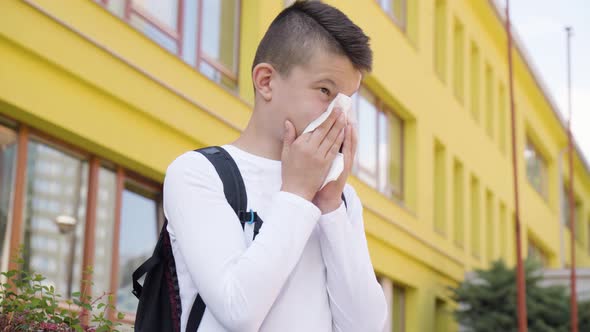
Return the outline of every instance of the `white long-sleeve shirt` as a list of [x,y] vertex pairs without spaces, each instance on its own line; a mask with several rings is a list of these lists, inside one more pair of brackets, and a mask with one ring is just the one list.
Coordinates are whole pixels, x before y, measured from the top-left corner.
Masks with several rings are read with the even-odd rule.
[[376,279],[370,259],[364,232],[361,203],[353,188],[347,185],[344,192],[348,206],[341,205],[338,209],[325,215],[312,203],[296,195],[281,191],[281,162],[256,156],[227,144],[226,149],[238,165],[245,184],[249,209],[255,210],[264,222],[256,239],[252,241],[254,225],[247,224],[244,231],[224,195],[222,183],[212,164],[202,154],[192,151],[181,155],[168,167],[164,183],[164,212],[169,222],[168,227],[177,270],[182,309],[181,328],[185,331],[191,308],[198,292],[207,306],[198,332],[234,331],[239,332],[316,331],[363,332],[382,331],[387,312],[384,294]]

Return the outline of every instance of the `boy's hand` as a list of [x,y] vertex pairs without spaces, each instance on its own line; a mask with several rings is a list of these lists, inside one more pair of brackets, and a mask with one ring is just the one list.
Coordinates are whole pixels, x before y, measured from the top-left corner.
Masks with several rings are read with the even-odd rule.
[[281,160],[282,160],[282,191],[290,192],[311,201],[321,186],[340,147],[344,140],[346,120],[340,109],[335,109],[330,115],[327,120],[312,132],[304,134],[296,138],[296,130],[290,121],[285,121],[285,130]]
[[342,152],[344,156],[344,169],[338,179],[327,184],[321,190],[317,192],[312,202],[322,211],[322,214],[326,214],[335,210],[342,204],[342,200],[341,196],[348,177],[351,173],[357,146],[358,138],[356,128],[349,123],[345,128],[345,137]]

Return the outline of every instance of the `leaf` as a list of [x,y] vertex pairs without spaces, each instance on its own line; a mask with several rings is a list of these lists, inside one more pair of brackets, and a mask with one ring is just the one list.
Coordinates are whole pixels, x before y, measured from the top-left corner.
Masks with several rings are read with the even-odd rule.
[[110,330],[109,327],[109,326],[104,325],[99,327],[98,327],[95,332],[108,332]]

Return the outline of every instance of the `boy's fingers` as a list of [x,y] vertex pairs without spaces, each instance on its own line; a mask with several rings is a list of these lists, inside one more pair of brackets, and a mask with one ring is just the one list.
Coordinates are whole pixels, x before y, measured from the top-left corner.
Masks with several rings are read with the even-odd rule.
[[[340,114],[332,127],[327,134],[319,147],[319,151],[322,155],[326,156],[334,144],[339,138],[339,136],[343,131],[346,125],[346,118],[344,114]],[[340,149],[340,145],[336,148]]]
[[334,158],[337,154],[339,151],[341,145],[342,145],[345,138],[345,130],[343,129],[341,129],[336,139],[333,143],[331,147],[328,152],[330,153],[332,158]]
[[318,148],[338,118],[338,116],[343,112],[339,109],[335,109],[324,122],[312,132],[310,139],[310,143],[311,142]]

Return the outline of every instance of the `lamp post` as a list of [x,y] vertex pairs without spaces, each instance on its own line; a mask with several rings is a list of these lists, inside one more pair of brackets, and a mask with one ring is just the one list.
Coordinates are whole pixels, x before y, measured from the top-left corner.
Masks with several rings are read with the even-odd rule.
[[569,209],[570,240],[571,261],[570,266],[570,284],[571,328],[572,332],[578,332],[578,313],[576,291],[576,263],[575,259],[576,253],[576,245],[575,241],[576,235],[575,212],[574,187],[573,152],[573,140],[571,127],[572,119],[571,94],[571,63],[570,42],[572,34],[572,27],[566,27],[567,61],[567,78],[568,100],[568,123],[567,121],[568,143],[569,179],[569,206],[565,208]]
[[70,248],[68,259],[67,289],[66,297],[71,297],[72,291],[73,276],[73,272],[75,256],[75,251],[77,239],[75,229],[76,229],[77,221],[76,219],[70,216],[65,215],[61,215],[56,217],[54,221],[58,227],[61,234],[67,235],[71,235],[70,243],[71,247]]

